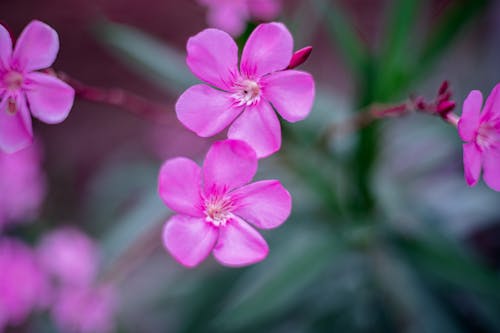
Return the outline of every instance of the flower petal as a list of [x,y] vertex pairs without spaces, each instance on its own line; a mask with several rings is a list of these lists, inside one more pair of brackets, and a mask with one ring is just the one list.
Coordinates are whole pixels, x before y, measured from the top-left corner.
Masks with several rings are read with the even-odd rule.
[[180,157],[172,159],[166,161],[160,169],[158,191],[160,196],[167,206],[176,212],[188,215],[199,217],[203,216],[203,212],[201,206],[200,188],[201,184],[201,168],[195,162],[186,158]]
[[286,27],[281,23],[272,22],[274,23],[261,24],[254,30],[248,39],[243,50],[240,68],[241,72],[250,78],[256,78],[275,71],[285,69],[288,65],[292,56],[293,48],[293,40],[292,36]]
[[460,137],[465,141],[468,142],[473,140],[477,131],[479,126],[479,122],[481,107],[483,102],[483,98],[481,92],[473,89],[465,100],[463,104],[463,111],[460,119],[458,123],[458,129]]
[[242,141],[236,140],[225,140],[216,142],[210,148],[206,156],[203,167],[203,176],[205,191],[207,193],[215,190],[226,191],[241,186],[250,182],[257,170],[257,158],[254,150],[249,145]]
[[164,228],[163,235],[164,246],[178,262],[187,267],[192,267],[196,266],[206,258],[213,248],[218,236],[218,229],[211,224],[206,222],[201,218],[195,218],[183,215],[174,215],[167,222]]
[[232,83],[237,75],[238,51],[238,47],[230,35],[223,31],[215,29],[206,29],[190,38],[187,43],[187,65],[198,78],[223,90],[228,90],[232,87]]
[[244,220],[249,222],[262,229],[269,229],[277,227],[283,223],[290,215],[292,202],[290,193],[283,187],[279,181],[275,180],[267,180],[253,183],[240,188],[231,193],[232,198],[234,198],[237,207],[233,212]]
[[302,120],[308,116],[312,108],[315,94],[315,86],[313,77],[309,73],[293,70],[285,70],[287,71],[278,72],[263,78],[264,94],[265,98],[272,103],[276,110],[285,119],[290,122],[294,122]]
[[6,69],[10,66],[10,62],[12,53],[12,41],[10,35],[10,34],[5,28],[5,27],[0,24],[0,69]]
[[228,126],[237,116],[242,110],[242,108],[233,106],[233,101],[230,94],[212,88],[206,85],[200,84],[191,87],[184,92],[179,98],[176,104],[176,111],[178,119],[182,123],[189,129],[202,137],[209,137],[216,134]]
[[228,133],[228,138],[233,139],[242,140],[248,143],[256,152],[258,158],[267,157],[280,149],[281,143],[281,130],[279,121],[274,111],[268,102],[262,101],[256,106],[246,108],[242,115],[230,126]]
[[476,185],[480,175],[481,171],[481,153],[478,148],[475,142],[470,142],[472,143],[467,143],[463,144],[463,153],[464,171],[465,179],[468,185],[472,186]]
[[244,32],[244,31],[248,17],[248,11],[244,2],[238,1],[232,1],[228,2],[221,4],[212,5],[207,16],[207,20],[210,26],[223,30],[233,36],[237,36]]
[[213,253],[216,258],[222,265],[238,267],[253,264],[262,260],[267,256],[269,249],[267,244],[263,237],[258,232],[245,222],[236,217],[228,221],[226,225],[220,228],[220,233],[217,243],[214,248]]
[[500,191],[500,150],[496,149],[490,149],[483,153],[483,178],[486,184],[491,188],[496,191]]
[[488,122],[494,119],[500,122],[500,83],[495,86],[490,94],[487,99],[480,119],[481,122]]
[[32,71],[46,68],[51,66],[55,60],[59,49],[59,40],[57,32],[45,23],[35,20],[27,25],[21,34],[16,44],[12,59],[14,64],[21,70]]
[[31,118],[28,110],[26,104],[24,97],[20,96],[12,96],[15,102],[18,111],[14,114],[10,114],[7,109],[9,96],[5,96],[0,105],[0,150],[1,150],[7,153],[13,153],[27,147],[32,143],[33,137]]
[[52,124],[60,123],[66,119],[73,105],[75,93],[73,88],[61,80],[48,74],[34,72],[27,75],[27,79],[29,87],[26,92],[27,97],[29,102],[32,115],[45,123]]
[[253,17],[257,18],[264,21],[268,21],[274,19],[279,13],[282,7],[281,0],[254,0],[252,1],[247,1],[251,13]]

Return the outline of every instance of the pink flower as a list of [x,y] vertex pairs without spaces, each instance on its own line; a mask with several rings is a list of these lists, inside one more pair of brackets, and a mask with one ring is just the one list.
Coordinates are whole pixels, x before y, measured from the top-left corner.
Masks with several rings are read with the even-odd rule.
[[93,240],[76,228],[69,227],[65,227],[47,234],[42,240],[38,250],[40,261],[46,271],[54,277],[62,284],[73,286],[86,286],[92,284],[97,276],[97,272],[99,264],[99,255],[97,247]]
[[0,233],[8,224],[22,223],[35,216],[45,196],[46,190],[45,178],[40,167],[41,159],[40,152],[37,145],[32,146],[12,154],[8,154],[0,152]]
[[462,115],[458,123],[458,130],[461,138],[466,142],[463,146],[463,156],[466,182],[470,186],[474,186],[477,182],[480,176],[482,168],[484,180],[489,187],[500,192],[500,84],[497,84],[490,94],[482,111],[483,97],[480,91],[475,90],[470,93],[464,102]]
[[52,308],[52,317],[57,326],[62,333],[105,333],[114,331],[114,315],[116,311],[117,304],[116,297],[116,290],[109,286],[100,286],[98,287],[69,287],[61,289],[59,296],[56,300]]
[[46,123],[52,124],[62,122],[68,115],[74,101],[74,90],[69,85],[53,76],[35,71],[50,67],[55,60],[59,47],[58,35],[51,27],[39,21],[32,21],[22,32],[13,50],[12,41],[6,29],[0,24],[0,150],[10,153],[17,151],[29,145],[32,141],[33,134],[30,112],[33,116]]
[[253,18],[266,21],[274,19],[279,13],[282,7],[281,0],[199,0],[199,3],[208,7],[208,15],[207,19],[210,26],[216,28],[223,30],[234,36],[240,35],[245,29],[247,21]]
[[37,264],[35,258],[33,251],[27,246],[16,240],[0,236],[0,333],[7,326],[17,326],[27,319],[30,313],[35,309],[46,304],[48,295],[48,288],[47,281],[43,272]]
[[169,208],[177,212],[165,225],[163,236],[164,244],[175,259],[187,267],[194,267],[206,258],[212,250],[216,259],[225,266],[242,266],[252,264],[262,260],[267,256],[268,246],[265,240],[248,222],[261,229],[270,229],[280,226],[289,216],[291,208],[291,196],[278,180],[268,180],[247,184],[253,177],[257,169],[257,159],[254,150],[243,141],[233,140],[215,142],[207,153],[202,169],[191,160],[182,157],[168,160],[162,167],[159,176],[159,194]]
[[260,24],[249,38],[243,50],[240,67],[238,71],[238,47],[227,33],[214,29],[207,29],[190,38],[187,44],[187,63],[193,73],[207,83],[213,85],[216,89],[204,84],[195,85],[186,90],[177,101],[176,108],[178,119],[188,128],[204,138],[217,134],[232,123],[228,132],[228,138],[242,140],[253,146],[259,158],[269,156],[281,147],[281,134],[280,123],[272,107],[287,121],[294,122],[304,119],[311,111],[315,92],[313,79],[310,74],[295,70],[285,70],[292,59],[293,42],[291,34],[283,24],[279,23]]

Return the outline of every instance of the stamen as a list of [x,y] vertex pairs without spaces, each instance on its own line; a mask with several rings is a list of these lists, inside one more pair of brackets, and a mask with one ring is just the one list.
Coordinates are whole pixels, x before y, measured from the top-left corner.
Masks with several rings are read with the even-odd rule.
[[17,104],[14,98],[10,97],[8,97],[7,106],[6,110],[7,114],[11,115],[15,115],[17,112],[18,111]]
[[232,216],[231,212],[233,208],[232,202],[227,197],[220,195],[215,194],[206,199],[204,205],[205,207],[204,212],[206,216],[206,220],[212,223],[215,227],[224,226],[231,217]]
[[259,102],[261,97],[261,88],[258,82],[254,80],[246,79],[236,84],[235,88],[235,92],[232,96],[237,102],[237,106],[242,106],[246,105],[247,106],[253,105]]
[[499,131],[496,127],[489,123],[484,123],[479,127],[476,138],[476,141],[479,146],[484,149],[489,149],[496,145],[500,145],[500,136]]

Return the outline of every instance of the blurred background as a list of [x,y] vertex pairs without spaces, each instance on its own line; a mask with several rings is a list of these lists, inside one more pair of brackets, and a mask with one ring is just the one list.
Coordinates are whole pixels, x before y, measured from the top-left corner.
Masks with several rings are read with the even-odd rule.
[[[118,298],[109,332],[500,332],[500,195],[481,183],[470,189],[463,179],[461,141],[454,128],[435,117],[419,115],[383,120],[356,131],[342,131],[325,140],[323,135],[333,124],[341,124],[371,104],[404,102],[411,94],[433,99],[442,81],[449,80],[458,112],[470,89],[480,89],[486,96],[500,79],[500,2],[495,0],[283,0],[278,20],[286,23],[295,38],[295,50],[311,44],[314,53],[301,68],[315,75],[317,96],[313,112],[303,123],[283,124],[284,146],[279,153],[260,162],[257,179],[280,179],[293,195],[293,214],[281,228],[263,233],[271,248],[269,258],[254,266],[236,269],[223,267],[210,258],[196,269],[185,269],[168,255],[161,244],[161,228],[170,213],[156,194],[158,169],[165,159],[183,155],[200,162],[213,139],[202,139],[182,127],[175,117],[174,106],[177,96],[197,80],[185,66],[185,44],[188,38],[207,27],[207,8],[193,0],[0,0],[0,20],[16,37],[33,18],[47,23],[58,32],[61,46],[54,69],[89,86],[130,91],[156,107],[146,117],[129,108],[77,98],[68,119],[60,125],[34,124],[41,157],[46,193],[38,213],[26,218],[26,223],[9,226],[3,233],[35,248],[46,233],[64,226],[75,226],[97,242],[101,254],[99,280],[114,286]],[[5,332],[61,332],[46,312],[40,309]],[[249,22],[247,31],[238,39],[240,46],[258,21]]]

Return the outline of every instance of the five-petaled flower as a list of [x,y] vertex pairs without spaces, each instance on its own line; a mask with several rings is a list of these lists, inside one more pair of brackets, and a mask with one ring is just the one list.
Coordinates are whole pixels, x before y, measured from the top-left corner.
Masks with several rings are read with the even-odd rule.
[[180,157],[167,160],[160,170],[159,181],[159,194],[169,208],[177,212],[165,225],[163,236],[164,245],[177,261],[188,267],[195,267],[212,252],[217,260],[225,266],[243,266],[262,261],[268,255],[268,245],[264,239],[249,223],[261,229],[275,228],[282,224],[290,214],[291,206],[291,196],[278,180],[266,180],[249,184],[257,169],[257,158],[253,149],[243,141],[235,140],[226,140],[214,143],[207,153],[202,169],[190,159]]
[[286,27],[280,23],[260,24],[250,36],[243,50],[240,67],[238,71],[238,47],[228,33],[215,29],[206,29],[188,40],[187,47],[187,63],[192,72],[203,81],[216,87],[216,89],[204,84],[195,85],[186,90],[179,98],[176,104],[177,117],[186,127],[203,137],[208,137],[216,134],[232,123],[228,131],[228,138],[245,141],[254,148],[259,158],[266,157],[279,150],[281,143],[281,130],[279,121],[272,107],[287,121],[294,122],[304,119],[311,111],[315,93],[314,81],[310,73],[294,70],[285,70],[290,63],[293,51],[293,39]]
[[483,97],[480,91],[475,90],[470,93],[464,102],[462,115],[458,123],[458,130],[461,138],[466,142],[463,146],[463,154],[466,183],[470,186],[476,185],[482,170],[484,180],[489,187],[500,192],[500,84],[497,84],[487,99],[482,112]]
[[30,112],[33,116],[46,123],[52,124],[62,122],[68,115],[74,101],[74,89],[54,76],[36,71],[50,67],[55,60],[59,47],[58,35],[51,27],[39,21],[33,21],[23,30],[13,50],[11,37],[7,30],[0,24],[0,150],[10,153],[17,151],[31,144],[33,136]]
[[208,7],[207,19],[210,26],[216,28],[223,30],[234,36],[240,35],[244,31],[247,21],[253,18],[265,21],[273,20],[279,13],[282,7],[281,0],[199,0],[199,3]]

